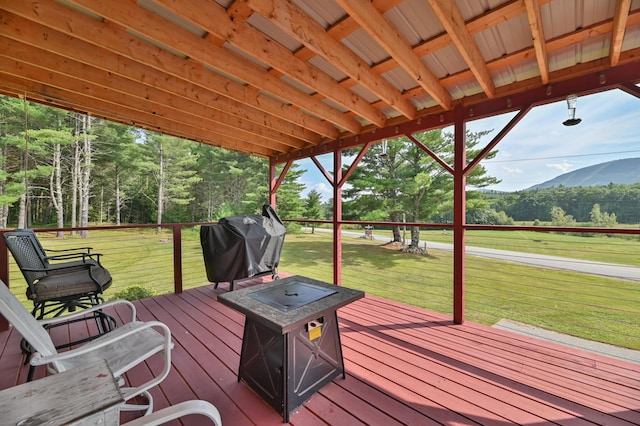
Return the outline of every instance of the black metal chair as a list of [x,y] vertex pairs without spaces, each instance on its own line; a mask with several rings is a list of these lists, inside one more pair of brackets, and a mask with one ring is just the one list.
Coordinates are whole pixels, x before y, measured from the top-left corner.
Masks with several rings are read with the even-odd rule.
[[[58,316],[67,311],[72,312],[79,308],[87,308],[98,305],[103,302],[102,294],[111,284],[112,278],[108,270],[100,264],[100,253],[90,253],[90,248],[74,249],[63,252],[59,251],[53,256],[47,256],[35,233],[31,230],[18,230],[4,233],[5,243],[16,261],[28,285],[26,295],[34,304],[32,315],[39,319],[49,316]],[[63,261],[60,263],[53,263],[52,260]]]
[[[64,250],[47,250],[56,254],[49,257],[32,229],[25,229],[8,232],[3,235],[6,244],[28,284],[26,295],[33,303],[32,315],[40,321],[46,317],[58,317],[67,312],[74,312],[78,308],[87,309],[103,303],[102,293],[111,285],[112,279],[110,273],[100,263],[100,254],[91,252],[91,248],[87,247]],[[95,320],[98,334],[60,345],[55,349],[61,349],[88,342],[118,327],[116,319],[99,309],[92,311],[90,315],[70,322],[85,321],[89,319]],[[22,352],[26,354],[25,365],[29,360],[33,349],[24,338],[21,343]],[[31,366],[28,376],[29,382],[33,375],[33,366]],[[49,328],[62,324],[57,324],[45,326]]]

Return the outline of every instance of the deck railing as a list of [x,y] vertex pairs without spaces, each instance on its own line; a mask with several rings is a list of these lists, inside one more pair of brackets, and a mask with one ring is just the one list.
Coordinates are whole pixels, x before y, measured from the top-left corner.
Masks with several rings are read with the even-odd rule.
[[[640,278],[634,278],[640,267],[640,229],[624,229],[505,227],[468,225],[466,244],[465,304],[467,320],[491,325],[505,323],[528,326],[639,350]],[[389,224],[380,222],[344,222],[342,244],[342,284],[363,290],[368,294],[396,300],[451,315],[453,307],[453,273],[452,232],[444,225],[421,225],[421,245],[426,244],[427,254],[402,254],[400,246],[387,244],[392,239]],[[56,238],[56,230],[36,229],[45,248],[88,246],[103,254],[104,265],[113,273],[113,284],[104,295],[108,299],[132,287],[141,287],[155,295],[208,285],[199,237],[199,223],[182,224],[113,226],[88,228],[88,238],[80,238],[79,229],[64,229],[65,239]],[[325,222],[317,221],[312,224],[317,228],[312,236],[310,222],[301,222],[294,225],[300,232],[286,235],[280,267],[283,271],[331,282],[333,277],[333,244],[332,231]],[[0,268],[1,277],[28,306],[24,291],[24,280],[4,244],[0,241],[0,262],[8,267]],[[513,252],[510,258],[478,254],[476,248]],[[615,264],[604,274],[589,269],[594,261]],[[527,264],[524,259],[558,257],[555,263],[544,265]]]

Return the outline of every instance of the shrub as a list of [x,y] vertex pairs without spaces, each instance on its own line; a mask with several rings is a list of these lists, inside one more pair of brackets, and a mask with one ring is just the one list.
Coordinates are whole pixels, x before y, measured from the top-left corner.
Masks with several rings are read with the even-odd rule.
[[130,301],[151,297],[157,294],[154,291],[147,288],[140,286],[136,285],[128,287],[124,290],[116,292],[112,300],[122,299]]
[[289,222],[285,222],[285,226],[287,233],[292,234],[297,234],[302,233],[302,225],[299,223]]

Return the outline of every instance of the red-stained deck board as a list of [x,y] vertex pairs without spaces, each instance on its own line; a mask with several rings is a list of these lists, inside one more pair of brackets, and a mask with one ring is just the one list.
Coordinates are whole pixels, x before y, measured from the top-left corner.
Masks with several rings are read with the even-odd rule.
[[[470,401],[479,401],[472,397],[475,390],[486,389],[486,384],[499,386],[487,393],[494,401],[496,413],[505,414],[509,411],[499,407],[499,401],[503,400],[508,403],[512,404],[521,400],[517,405],[538,415],[544,414],[542,404],[559,408],[558,414],[547,413],[547,419],[563,419],[566,415],[559,414],[567,410],[572,417],[596,418],[602,417],[600,411],[609,412],[619,412],[623,418],[636,419],[637,414],[633,412],[626,413],[631,407],[623,406],[621,399],[626,399],[637,407],[637,387],[628,398],[616,392],[617,386],[610,383],[610,392],[603,392],[601,385],[606,381],[618,377],[606,375],[601,379],[586,375],[576,375],[559,378],[540,368],[535,356],[536,344],[530,345],[526,350],[518,351],[498,352],[493,348],[494,340],[485,339],[481,346],[472,340],[473,336],[465,334],[467,326],[461,327],[457,326],[410,328],[403,330],[394,329],[394,324],[405,324],[406,318],[393,317],[388,311],[384,311],[384,317],[373,317],[376,311],[369,306],[359,314],[361,321],[380,330],[386,329],[379,324],[387,324],[387,330],[382,332],[383,337],[393,337],[392,345],[405,345],[413,351],[420,351],[424,348],[423,341],[430,341],[429,348],[434,352],[423,354],[426,359],[435,359],[441,365],[432,367],[434,371],[446,371],[442,368],[450,368],[446,381],[457,380],[461,383],[466,382],[454,374],[455,370],[474,375],[473,386],[466,394]],[[342,317],[346,322],[350,313],[359,307],[355,305]],[[618,424],[616,418],[607,418],[607,424]],[[516,352],[522,352],[528,356],[519,356]],[[498,390],[501,388],[507,391],[506,395]],[[571,401],[565,401],[566,396],[571,396]],[[479,350],[485,355],[478,357]],[[575,424],[576,419],[572,419],[570,424]],[[503,340],[511,334],[504,334]],[[563,395],[559,399],[556,394]],[[515,398],[517,393],[521,398]]]
[[[529,384],[534,392],[558,393],[571,397],[572,401],[583,404],[585,409],[576,405],[575,409],[589,412],[594,409],[606,412],[623,412],[636,409],[639,396],[637,389],[637,381],[630,380],[628,376],[638,376],[637,366],[633,365],[631,370],[627,367],[621,370],[616,361],[603,357],[599,358],[590,354],[583,358],[584,352],[573,351],[573,363],[566,359],[566,352],[558,352],[558,348],[567,349],[556,345],[557,357],[552,358],[545,355],[551,346],[532,338],[529,342],[507,341],[504,337],[515,337],[510,333],[480,327],[470,334],[465,327],[450,326],[444,329],[436,327],[427,327],[404,332],[390,329],[385,335],[395,335],[400,339],[419,345],[423,339],[433,340],[435,345],[440,347],[438,353],[463,360],[469,365],[476,365],[482,367],[482,372],[497,368],[501,378],[512,378],[515,383]],[[372,324],[379,325],[389,321],[400,324],[407,319],[406,315],[391,317],[387,309],[379,311],[381,316],[372,319]],[[476,352],[479,348],[490,357],[485,362],[478,358]],[[360,315],[370,317],[377,311],[370,306]],[[461,341],[455,336],[463,338],[466,344],[458,349]],[[445,365],[449,366],[453,365],[449,360],[445,360]],[[565,407],[571,409],[571,404],[562,403]],[[630,412],[631,419],[635,419],[635,413]],[[513,391],[514,387],[510,385],[509,390]],[[521,374],[526,368],[527,374]],[[547,357],[544,362],[539,359]],[[484,335],[481,339],[478,334]]]
[[[532,395],[538,394],[544,397],[545,393],[520,385],[517,381],[510,383],[501,376],[491,373],[491,366],[481,368],[474,365],[474,359],[467,360],[462,356],[465,349],[461,347],[440,347],[436,344],[433,351],[426,350],[422,342],[432,342],[439,339],[438,335],[416,337],[411,335],[417,331],[406,329],[402,331],[396,330],[388,334],[378,333],[383,336],[368,343],[371,346],[360,345],[360,352],[365,354],[365,364],[379,373],[384,368],[398,368],[402,373],[393,376],[396,383],[401,383],[412,391],[416,389],[428,399],[452,411],[456,411],[479,422],[506,421],[523,424],[533,424],[549,419],[556,419],[566,417],[565,410],[549,407],[546,402],[537,400]],[[387,364],[371,366],[371,362],[366,361],[374,352],[382,352],[377,359],[383,359]],[[366,328],[358,327],[359,332],[351,338],[355,341],[362,341]],[[487,364],[501,362],[495,358],[487,360]],[[343,322],[348,323],[347,314],[342,314]],[[570,424],[580,424],[580,420],[572,419]],[[483,413],[479,408],[492,413]],[[521,397],[516,399],[515,391]],[[501,416],[500,420],[493,416]],[[458,345],[465,344],[462,340]],[[345,346],[351,345],[346,341]]]
[[[625,425],[640,424],[640,366],[477,324],[454,325],[447,316],[375,297],[368,296],[338,311],[347,378],[338,378],[324,387],[291,415],[290,424],[299,426],[344,425],[433,425],[506,424]],[[227,286],[214,290],[212,284],[178,294],[172,294],[136,301],[139,320],[159,320],[171,328],[175,346],[172,352],[172,369],[168,378],[152,391],[157,409],[185,400],[197,398],[211,401],[219,408],[225,426],[248,425],[282,425],[282,418],[244,383],[236,381],[244,322],[243,315],[217,302],[217,295],[227,291]],[[0,389],[24,382],[28,367],[23,365],[19,346],[20,336],[11,330],[0,333]],[[153,359],[127,374],[128,381],[136,382],[147,379],[161,370],[159,359]],[[55,341],[88,334],[92,327],[80,324],[52,331]],[[202,425],[201,417],[185,417],[182,425]],[[241,283],[238,287],[264,281],[258,279]],[[113,313],[122,319],[127,311],[120,309]],[[36,377],[42,377],[44,370],[40,368]]]

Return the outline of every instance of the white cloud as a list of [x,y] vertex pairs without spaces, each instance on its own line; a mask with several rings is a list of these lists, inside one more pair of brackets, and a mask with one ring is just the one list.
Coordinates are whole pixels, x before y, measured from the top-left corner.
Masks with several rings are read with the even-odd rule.
[[321,194],[321,198],[322,200],[326,200],[333,197],[333,191],[332,187],[325,183],[321,182],[314,185],[313,189],[314,189]]
[[570,171],[574,168],[573,164],[565,160],[560,163],[547,163],[546,166],[553,169],[560,171],[562,173],[566,173]]
[[507,173],[510,174],[521,174],[525,172],[522,169],[518,168],[506,167],[501,168]]

